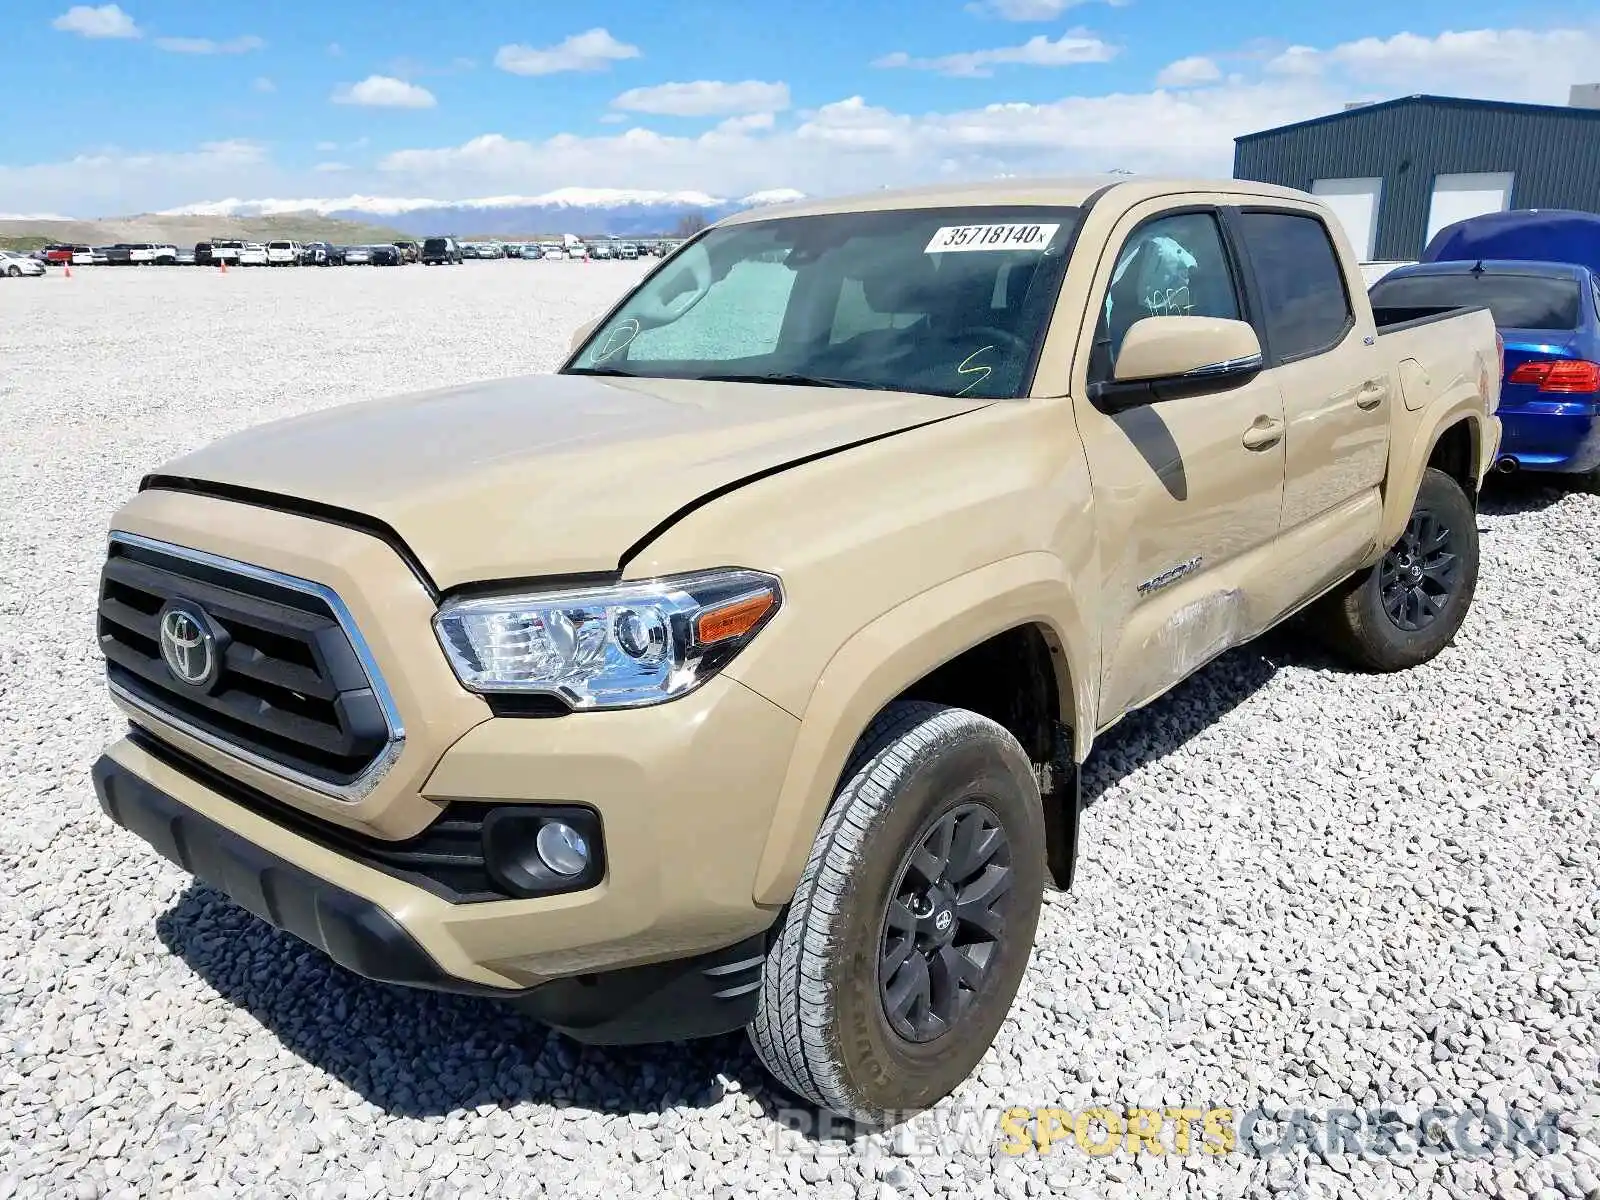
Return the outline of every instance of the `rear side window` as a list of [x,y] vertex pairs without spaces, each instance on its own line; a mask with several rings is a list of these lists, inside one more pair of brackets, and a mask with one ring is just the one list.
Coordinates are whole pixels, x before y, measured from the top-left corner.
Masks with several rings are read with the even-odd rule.
[[1304,357],[1332,349],[1353,324],[1353,314],[1345,287],[1344,274],[1325,226],[1317,217],[1283,213],[1246,212],[1240,216],[1241,237],[1252,264],[1261,299],[1261,316],[1273,355],[1280,361]]
[[1489,307],[1497,326],[1504,329],[1574,330],[1580,326],[1582,291],[1577,279],[1537,275],[1460,272],[1447,274],[1411,276],[1381,280],[1370,293],[1374,307]]

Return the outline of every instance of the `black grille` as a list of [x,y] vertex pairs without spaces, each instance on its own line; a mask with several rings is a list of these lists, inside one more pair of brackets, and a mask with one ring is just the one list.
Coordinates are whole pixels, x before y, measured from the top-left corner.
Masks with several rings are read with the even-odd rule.
[[315,843],[390,876],[412,884],[457,904],[507,899],[514,895],[491,877],[485,865],[483,828],[486,817],[498,806],[459,802],[449,805],[422,833],[403,841],[380,841],[305,814],[252,789],[135,727],[128,739],[156,758],[230,800]]
[[[359,776],[387,746],[391,734],[372,685],[338,619],[321,597],[143,545],[114,540],[102,573],[97,634],[111,681],[153,710],[276,765],[331,785],[347,785]],[[214,683],[204,688],[189,687],[174,676],[160,655],[159,627],[162,608],[175,600],[203,610],[219,633],[220,668]]]

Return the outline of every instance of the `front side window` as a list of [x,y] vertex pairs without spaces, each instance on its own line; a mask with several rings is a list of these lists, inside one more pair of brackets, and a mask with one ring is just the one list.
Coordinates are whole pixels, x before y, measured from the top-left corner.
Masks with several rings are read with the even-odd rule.
[[1353,314],[1345,288],[1343,271],[1324,223],[1313,215],[1248,211],[1240,216],[1240,231],[1261,295],[1262,318],[1272,354],[1280,360],[1300,358],[1332,349],[1353,325]]
[[1205,316],[1239,320],[1238,293],[1215,216],[1208,212],[1190,212],[1155,218],[1138,227],[1120,249],[1100,315],[1091,363],[1091,380],[1103,381],[1112,377],[1116,356],[1129,329],[1140,319],[1153,316]]
[[1027,387],[1035,351],[1049,321],[1079,210],[1030,206],[894,210],[783,218],[724,226],[709,231],[651,275],[593,335],[571,363],[568,371],[636,376],[811,383],[989,398],[1015,398]]

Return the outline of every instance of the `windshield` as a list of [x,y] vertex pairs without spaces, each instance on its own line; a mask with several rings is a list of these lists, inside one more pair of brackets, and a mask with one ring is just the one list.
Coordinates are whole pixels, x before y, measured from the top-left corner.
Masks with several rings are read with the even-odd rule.
[[1035,351],[1047,324],[1065,265],[1065,249],[1081,213],[1072,207],[977,207],[877,211],[783,218],[713,228],[653,273],[593,335],[573,361],[568,371],[660,377],[811,383],[990,398],[1016,398],[1028,385]]
[[1574,330],[1579,326],[1580,292],[1577,279],[1533,274],[1498,273],[1486,271],[1406,276],[1381,280],[1369,294],[1374,307],[1445,307],[1488,306],[1498,327],[1508,329]]

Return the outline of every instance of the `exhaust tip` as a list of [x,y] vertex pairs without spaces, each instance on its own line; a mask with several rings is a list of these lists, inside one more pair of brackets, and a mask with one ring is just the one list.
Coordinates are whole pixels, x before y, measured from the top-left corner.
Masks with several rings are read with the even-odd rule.
[[1507,455],[1499,458],[1495,464],[1495,470],[1502,474],[1512,474],[1519,470],[1520,465],[1517,459],[1512,456]]

